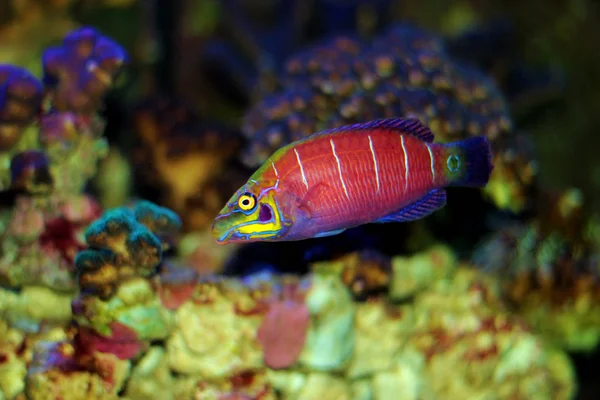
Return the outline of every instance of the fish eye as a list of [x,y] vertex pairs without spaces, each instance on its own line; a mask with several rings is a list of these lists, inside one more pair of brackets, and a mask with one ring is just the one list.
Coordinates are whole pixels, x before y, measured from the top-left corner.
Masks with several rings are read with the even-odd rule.
[[239,208],[244,211],[248,211],[254,209],[256,205],[256,197],[254,194],[248,193],[243,193],[239,198],[237,203]]

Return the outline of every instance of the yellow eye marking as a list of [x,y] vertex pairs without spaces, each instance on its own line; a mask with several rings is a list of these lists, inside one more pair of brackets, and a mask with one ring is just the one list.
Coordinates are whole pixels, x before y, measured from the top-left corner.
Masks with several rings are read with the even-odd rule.
[[237,203],[239,208],[244,211],[248,211],[253,209],[256,205],[256,198],[253,194],[249,193],[243,193],[239,198]]

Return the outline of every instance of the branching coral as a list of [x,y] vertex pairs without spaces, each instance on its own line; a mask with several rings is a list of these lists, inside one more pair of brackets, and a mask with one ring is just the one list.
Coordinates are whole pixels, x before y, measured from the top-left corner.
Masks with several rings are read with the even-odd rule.
[[[54,182],[54,191],[64,195],[78,193],[95,172],[97,160],[106,154],[106,143],[101,137],[104,125],[97,113],[101,108],[103,99],[127,59],[125,52],[119,45],[92,28],[81,28],[67,35],[61,46],[50,48],[43,54],[44,86],[32,75],[24,69],[6,65],[0,66],[0,130],[2,157],[10,160],[17,153],[28,150],[44,150],[51,162],[49,166]],[[11,183],[9,170],[0,170],[0,182],[5,189]],[[42,108],[42,90],[45,94]]]
[[101,107],[103,98],[107,91],[113,86],[114,80],[122,65],[127,58],[126,51],[110,39],[99,34],[97,30],[88,27],[84,27],[69,34],[64,38],[62,46],[50,48],[44,53],[43,64],[45,73],[44,80],[53,108],[58,111],[70,111],[80,114],[92,114]]

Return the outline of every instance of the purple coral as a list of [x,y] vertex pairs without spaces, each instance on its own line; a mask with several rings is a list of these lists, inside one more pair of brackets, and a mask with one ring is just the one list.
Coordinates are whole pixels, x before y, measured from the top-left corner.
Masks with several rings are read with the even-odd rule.
[[29,150],[15,155],[11,160],[10,166],[11,178],[11,185],[13,189],[20,190],[25,192],[38,194],[43,193],[48,193],[52,186],[52,178],[50,173],[48,156],[42,151],[34,150]]
[[89,27],[85,27],[74,31],[65,37],[62,45],[48,49],[43,55],[44,81],[52,98],[52,108],[61,111],[72,111],[84,114],[90,114],[99,109],[104,95],[113,84],[117,74],[122,66],[128,59],[125,50],[115,42]]
[[30,73],[26,70],[22,68],[10,65],[0,65],[0,151],[10,150],[19,140],[21,136],[23,128],[33,121],[39,110],[41,102],[42,87],[39,81]]
[[509,110],[493,81],[474,69],[461,64],[446,51],[441,40],[436,36],[410,26],[398,25],[368,44],[350,37],[339,37],[323,41],[291,57],[285,64],[283,73],[278,77],[279,85],[274,92],[262,91],[260,100],[245,115],[243,129],[251,144],[242,158],[248,166],[257,166],[279,147],[323,129],[358,122],[394,116],[412,116],[418,118],[431,127],[439,141],[454,140],[464,134],[475,135],[485,134],[492,140],[511,129]]

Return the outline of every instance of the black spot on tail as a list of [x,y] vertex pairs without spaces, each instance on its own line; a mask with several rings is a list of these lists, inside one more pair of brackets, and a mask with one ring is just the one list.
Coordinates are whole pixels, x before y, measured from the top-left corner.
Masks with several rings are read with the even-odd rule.
[[464,174],[461,174],[461,177],[452,182],[450,186],[484,187],[488,182],[493,169],[491,148],[488,139],[484,136],[480,136],[467,139],[450,144],[447,146],[457,148],[461,150],[464,167]]

